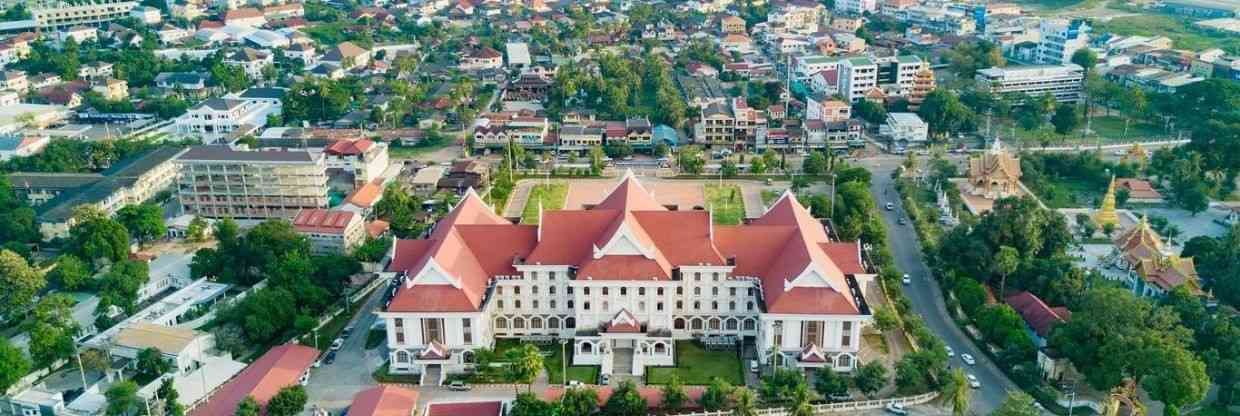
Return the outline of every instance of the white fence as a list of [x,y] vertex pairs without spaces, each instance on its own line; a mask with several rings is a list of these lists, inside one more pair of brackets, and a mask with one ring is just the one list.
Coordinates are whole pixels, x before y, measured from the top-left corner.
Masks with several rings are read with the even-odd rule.
[[[931,392],[913,396],[874,400],[858,401],[834,403],[814,405],[814,414],[821,414],[847,412],[877,409],[881,409],[893,403],[909,406],[924,404],[940,396],[938,392]],[[754,415],[763,416],[785,416],[789,414],[789,410],[781,407],[757,409]],[[674,416],[732,416],[732,410],[724,411],[684,413]]]

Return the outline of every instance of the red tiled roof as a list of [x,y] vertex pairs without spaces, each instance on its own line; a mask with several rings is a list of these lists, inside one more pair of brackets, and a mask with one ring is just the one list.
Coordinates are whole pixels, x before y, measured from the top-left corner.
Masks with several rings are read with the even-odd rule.
[[1129,197],[1133,199],[1161,199],[1162,195],[1156,190],[1152,186],[1148,181],[1131,178],[1120,178],[1116,180],[1117,186],[1127,189],[1129,192]]
[[367,139],[362,139],[358,140],[342,140],[334,142],[325,149],[325,152],[332,155],[361,155],[373,147],[374,143]]
[[352,404],[347,411],[350,416],[410,416],[416,406],[418,395],[416,391],[389,385],[381,385],[360,392],[355,395]]
[[617,333],[638,333],[642,332],[640,323],[635,316],[626,309],[621,309],[608,324],[606,332]]
[[352,212],[348,211],[317,209],[304,209],[299,211],[293,222],[294,228],[300,232],[329,233],[343,233],[356,214]]
[[383,191],[382,187],[377,183],[373,182],[369,182],[360,187],[346,199],[346,202],[361,208],[370,208],[379,200],[382,195]]
[[851,242],[837,242],[820,244],[820,246],[831,260],[846,274],[862,274],[866,273],[862,263],[860,245],[857,241]]
[[502,403],[498,401],[493,401],[489,402],[471,402],[449,403],[433,403],[429,405],[425,416],[499,416],[502,408]]
[[1046,338],[1055,324],[1064,322],[1070,318],[1070,314],[1066,308],[1051,308],[1035,295],[1026,291],[1007,297],[1006,303],[1021,315],[1029,326],[1041,337]]
[[377,220],[372,221],[366,225],[368,235],[372,238],[377,238],[379,237],[388,231],[390,227],[390,223],[386,221],[375,219]]
[[250,396],[263,405],[283,388],[298,384],[301,376],[307,371],[319,354],[318,350],[310,347],[292,344],[286,344],[271,349],[216,392],[205,403],[194,409],[190,416],[216,416],[233,414],[238,404],[245,398]]

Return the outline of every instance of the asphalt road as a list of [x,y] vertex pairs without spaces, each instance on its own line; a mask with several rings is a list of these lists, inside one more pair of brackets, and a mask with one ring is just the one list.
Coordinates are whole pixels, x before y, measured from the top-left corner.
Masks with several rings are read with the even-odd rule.
[[[894,211],[881,210],[888,232],[888,241],[896,264],[902,272],[910,275],[912,283],[904,288],[912,303],[913,311],[922,317],[927,327],[955,351],[956,355],[949,363],[952,367],[963,367],[967,373],[975,375],[982,385],[981,389],[974,391],[971,410],[979,414],[987,414],[999,406],[1006,397],[1008,390],[1018,390],[1017,386],[1008,379],[955,324],[947,312],[937,281],[930,277],[930,271],[922,258],[918,238],[910,223],[906,220],[906,225],[899,225],[896,220],[905,214],[890,174],[902,161],[895,158],[865,160],[861,164],[872,171],[872,190],[881,208],[889,201],[895,205]],[[961,353],[967,353],[976,358],[976,365],[968,366],[959,359]]]

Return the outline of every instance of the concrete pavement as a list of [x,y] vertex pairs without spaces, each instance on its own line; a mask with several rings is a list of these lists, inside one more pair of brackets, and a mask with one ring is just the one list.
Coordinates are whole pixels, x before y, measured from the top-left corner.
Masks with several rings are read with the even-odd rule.
[[[371,376],[371,372],[381,366],[386,360],[384,347],[369,350],[365,350],[365,343],[369,329],[377,318],[376,312],[382,303],[384,289],[374,291],[350,323],[354,329],[337,354],[335,362],[331,364],[322,363],[321,367],[312,369],[309,383],[306,387],[310,401],[308,406],[315,406],[335,412],[347,407],[356,393],[377,384]],[[325,351],[328,346],[319,346]]]
[[[897,221],[905,212],[890,175],[900,164],[901,160],[883,159],[858,162],[873,172],[871,190],[881,206],[890,201],[897,207],[892,211],[881,211],[888,230],[888,242],[897,267],[912,277],[912,283],[904,288],[912,303],[914,313],[920,315],[929,329],[955,350],[957,357],[950,360],[949,365],[953,367],[962,367],[967,373],[975,375],[982,384],[982,388],[974,392],[971,411],[981,414],[988,414],[999,406],[1006,397],[1008,390],[1018,390],[1017,386],[1008,379],[955,324],[945,307],[938,283],[932,276],[922,257],[918,238],[911,225],[899,225]],[[977,362],[975,366],[968,366],[957,358],[965,352],[975,357]]]

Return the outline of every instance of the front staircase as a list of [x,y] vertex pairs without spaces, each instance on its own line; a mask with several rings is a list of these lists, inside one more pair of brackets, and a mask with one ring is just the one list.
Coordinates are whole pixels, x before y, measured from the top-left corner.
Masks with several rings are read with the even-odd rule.
[[425,365],[420,381],[420,385],[427,386],[437,386],[442,384],[443,379],[441,366],[437,365]]
[[632,375],[634,371],[632,371],[634,351],[632,348],[616,348],[612,350],[613,359],[612,372],[613,375]]

